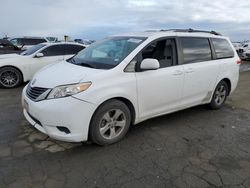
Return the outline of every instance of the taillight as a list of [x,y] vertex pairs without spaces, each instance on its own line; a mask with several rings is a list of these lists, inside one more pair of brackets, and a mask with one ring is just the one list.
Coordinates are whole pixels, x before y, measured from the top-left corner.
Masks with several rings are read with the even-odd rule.
[[237,59],[237,64],[241,64],[241,59],[239,59],[238,61]]

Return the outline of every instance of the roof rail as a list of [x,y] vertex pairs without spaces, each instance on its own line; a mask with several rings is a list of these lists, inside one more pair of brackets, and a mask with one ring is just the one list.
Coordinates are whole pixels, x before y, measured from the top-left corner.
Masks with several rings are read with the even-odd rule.
[[208,33],[216,35],[221,35],[221,34],[215,31],[211,31],[201,30],[197,30],[191,28],[187,29],[169,29],[165,30],[163,29],[159,31],[166,31],[181,32],[191,32],[189,33],[195,32]]

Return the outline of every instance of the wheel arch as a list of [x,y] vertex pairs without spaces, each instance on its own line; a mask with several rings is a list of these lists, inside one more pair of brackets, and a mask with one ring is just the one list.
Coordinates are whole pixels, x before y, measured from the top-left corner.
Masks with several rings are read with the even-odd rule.
[[224,78],[220,81],[225,81],[227,84],[229,90],[227,94],[228,96],[231,92],[231,89],[232,85],[230,79],[228,78]]
[[24,81],[24,77],[23,73],[20,68],[17,67],[12,65],[7,65],[0,67],[0,69],[5,68],[6,68],[10,67],[15,69],[20,73],[22,78],[21,77],[23,83]]
[[136,111],[134,106],[132,102],[128,99],[124,97],[113,97],[105,100],[99,105],[98,106],[94,112],[91,118],[91,122],[92,120],[92,119],[97,110],[105,103],[106,103],[112,100],[118,100],[122,102],[129,108],[131,115],[131,123],[133,124],[135,123],[136,115]]

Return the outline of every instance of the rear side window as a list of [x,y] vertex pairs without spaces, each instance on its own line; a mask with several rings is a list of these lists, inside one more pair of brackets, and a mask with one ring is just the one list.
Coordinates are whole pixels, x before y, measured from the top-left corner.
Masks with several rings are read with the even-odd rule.
[[77,53],[85,48],[84,46],[77,45],[73,45],[69,44],[68,45],[64,45],[65,55],[70,55],[77,54]]
[[63,56],[64,54],[64,45],[53,45],[55,46],[50,46],[45,49],[41,52],[42,54],[43,52],[44,56]]
[[234,57],[234,52],[229,43],[226,39],[213,38],[212,41],[213,44],[215,49],[216,57],[218,59],[225,58],[229,58]]
[[201,38],[187,37],[183,37],[179,39],[182,47],[183,53],[183,62],[184,64],[191,63],[206,61],[208,61],[212,59],[212,54],[209,41],[207,38]]

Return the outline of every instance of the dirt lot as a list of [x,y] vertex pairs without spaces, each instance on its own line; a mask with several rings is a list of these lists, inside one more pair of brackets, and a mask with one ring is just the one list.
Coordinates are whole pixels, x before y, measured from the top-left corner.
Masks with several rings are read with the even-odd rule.
[[[22,87],[11,90],[0,90],[0,187],[57,187],[160,187],[199,187],[236,187],[243,188],[250,187],[250,72],[241,72],[240,82],[236,92],[230,97],[225,107],[216,111],[209,110],[206,106],[200,106],[150,120],[142,123],[137,126],[133,126],[124,140],[111,146],[101,147],[88,143],[82,143],[71,144],[52,140],[31,127],[23,117],[20,101],[20,95]],[[247,71],[250,63],[242,63],[242,70]]]

